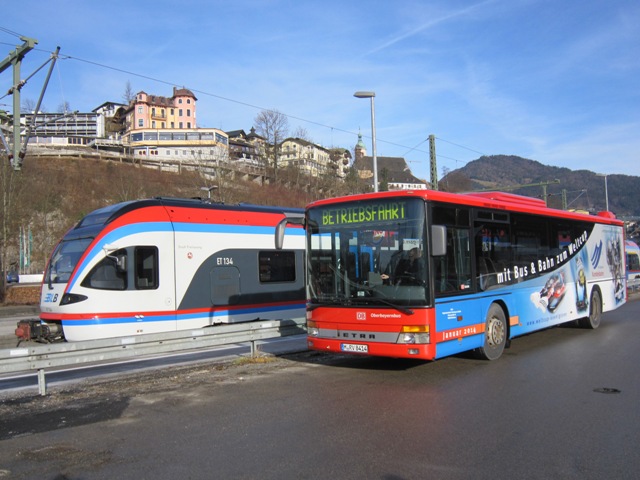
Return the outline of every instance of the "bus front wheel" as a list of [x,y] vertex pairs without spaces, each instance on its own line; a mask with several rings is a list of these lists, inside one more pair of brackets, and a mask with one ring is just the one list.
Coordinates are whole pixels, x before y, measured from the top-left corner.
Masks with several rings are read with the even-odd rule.
[[589,313],[588,317],[581,318],[578,322],[580,327],[590,329],[597,329],[601,323],[602,309],[602,304],[600,292],[596,287],[592,291],[590,298]]
[[476,352],[479,358],[489,360],[497,360],[502,354],[506,345],[508,332],[505,312],[500,306],[494,303],[489,309],[485,324],[484,341],[483,346],[477,349]]

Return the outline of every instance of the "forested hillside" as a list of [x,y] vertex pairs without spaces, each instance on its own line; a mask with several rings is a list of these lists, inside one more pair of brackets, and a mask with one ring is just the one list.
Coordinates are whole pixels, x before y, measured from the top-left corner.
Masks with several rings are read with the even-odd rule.
[[[549,183],[546,187],[548,205],[561,209],[564,189],[568,208],[594,212],[606,210],[605,187],[605,178],[587,170],[575,170],[545,165],[539,162],[515,156],[501,155],[481,157],[456,170],[451,171],[440,181],[441,189],[452,191],[463,191],[487,189],[508,191],[514,193],[541,198],[543,197],[543,185],[520,188],[516,186]],[[624,175],[607,175],[607,184],[609,209],[620,218],[636,217],[640,216],[640,177]]]

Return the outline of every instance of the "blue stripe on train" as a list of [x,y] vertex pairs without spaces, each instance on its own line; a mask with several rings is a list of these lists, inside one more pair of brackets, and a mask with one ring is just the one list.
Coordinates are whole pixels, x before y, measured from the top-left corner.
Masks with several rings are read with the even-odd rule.
[[162,322],[171,321],[180,321],[207,316],[212,318],[233,315],[243,315],[263,312],[286,311],[300,309],[305,309],[305,303],[298,304],[264,307],[258,306],[231,310],[221,309],[209,312],[204,311],[200,312],[193,312],[182,314],[168,313],[148,315],[137,319],[133,313],[129,316],[98,318],[79,320],[62,320],[62,326],[87,326],[134,323]]

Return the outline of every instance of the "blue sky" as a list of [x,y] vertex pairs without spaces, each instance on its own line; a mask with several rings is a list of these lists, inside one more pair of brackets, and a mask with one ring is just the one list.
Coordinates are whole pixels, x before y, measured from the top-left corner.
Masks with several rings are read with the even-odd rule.
[[[404,156],[416,177],[429,179],[428,135],[435,134],[439,176],[485,154],[518,155],[544,164],[611,174],[640,175],[640,3],[636,0],[472,0],[358,1],[331,0],[145,1],[23,1],[20,8],[4,9],[0,22],[0,59],[23,42],[10,32],[37,39],[39,44],[23,61],[22,78],[33,73],[59,45],[62,50],[42,105],[51,112],[67,101],[73,110],[90,111],[107,100],[121,102],[128,81],[136,91],[171,97],[172,85],[189,88],[197,95],[198,126],[249,131],[258,112],[273,108],[289,116],[290,131],[303,127],[316,144],[353,148],[360,130],[371,154],[370,100],[353,98],[356,90],[376,91],[375,108],[378,156]],[[23,98],[37,99],[46,73],[45,67],[23,87]],[[11,69],[0,74],[0,96],[12,85]],[[0,97],[0,108],[10,109],[11,97]]]

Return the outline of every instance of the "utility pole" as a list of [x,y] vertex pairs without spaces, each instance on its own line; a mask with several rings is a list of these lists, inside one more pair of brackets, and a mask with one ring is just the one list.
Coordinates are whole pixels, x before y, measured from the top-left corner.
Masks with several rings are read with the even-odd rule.
[[430,165],[430,182],[432,190],[438,190],[437,166],[436,155],[435,139],[435,135],[431,134],[430,133],[429,137],[429,143]]
[[0,62],[0,73],[12,66],[13,68],[13,85],[10,90],[13,95],[13,152],[11,156],[11,162],[14,170],[20,170],[20,124],[20,90],[24,84],[20,79],[20,69],[24,56],[35,47],[38,42],[34,39],[26,37],[19,37],[24,43],[9,54],[4,60]]
[[[40,109],[42,101],[44,96],[54,67],[59,55],[60,47],[58,46],[55,52],[54,52],[49,60],[43,64],[41,68],[47,63],[51,61],[47,75],[41,91],[31,123],[28,126],[25,131],[23,146],[17,151],[14,144],[14,151],[18,153],[13,158],[13,164],[14,170],[20,170],[21,168],[22,162],[26,154],[26,151],[30,137],[34,129],[35,125],[36,117]],[[64,116],[67,116],[66,111]]]

